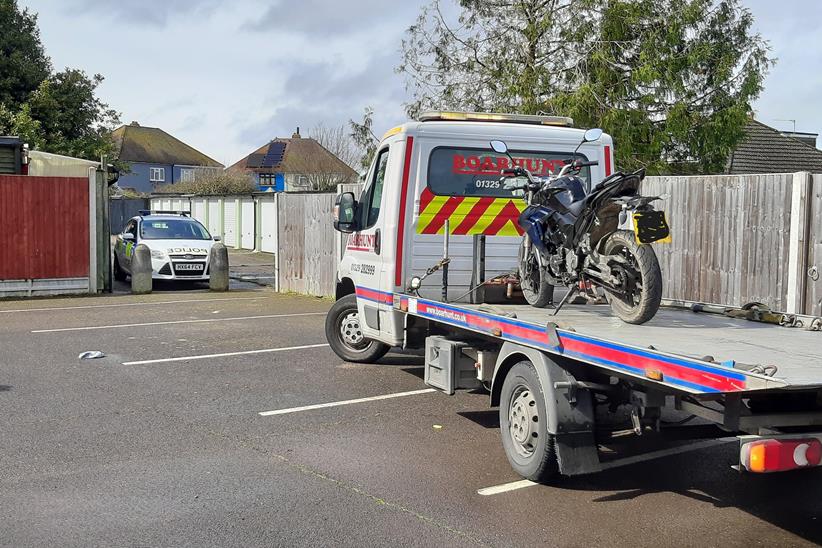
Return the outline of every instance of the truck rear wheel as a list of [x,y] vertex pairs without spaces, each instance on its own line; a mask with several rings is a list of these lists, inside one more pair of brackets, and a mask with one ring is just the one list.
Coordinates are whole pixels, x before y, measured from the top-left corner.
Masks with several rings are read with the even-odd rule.
[[356,296],[352,294],[343,297],[334,304],[327,315],[325,325],[326,337],[333,351],[341,358],[349,362],[360,363],[373,363],[383,356],[389,351],[390,347],[383,343],[365,338],[362,333],[358,312]]
[[544,484],[559,474],[559,470],[554,437],[547,430],[547,413],[543,390],[534,366],[529,361],[523,361],[514,365],[507,375],[502,386],[499,413],[502,442],[509,462],[514,470],[524,478]]

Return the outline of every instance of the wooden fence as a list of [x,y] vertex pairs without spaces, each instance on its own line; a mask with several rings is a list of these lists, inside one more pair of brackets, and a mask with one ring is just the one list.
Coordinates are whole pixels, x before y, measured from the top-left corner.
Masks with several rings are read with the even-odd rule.
[[822,179],[803,173],[789,174],[684,177],[649,177],[643,183],[642,194],[665,196],[660,206],[666,210],[672,230],[673,244],[655,246],[663,270],[664,298],[739,306],[752,302],[763,302],[775,310],[819,315],[822,290],[812,276],[814,261],[822,263],[822,225],[814,212],[822,212]]
[[283,193],[278,196],[279,251],[278,285],[279,291],[291,291],[313,295],[324,296],[334,294],[337,257],[335,232],[332,226],[332,212],[335,199],[335,194],[297,194]]

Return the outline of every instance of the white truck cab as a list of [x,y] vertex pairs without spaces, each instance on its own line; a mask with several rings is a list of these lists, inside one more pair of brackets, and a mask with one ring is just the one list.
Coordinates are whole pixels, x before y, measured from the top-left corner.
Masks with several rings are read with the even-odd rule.
[[[392,128],[381,140],[358,201],[351,195],[342,195],[338,202],[336,229],[351,233],[338,269],[337,300],[346,299],[349,312],[328,328],[338,330],[349,351],[359,351],[374,360],[390,346],[403,346],[405,339],[405,316],[394,309],[394,295],[407,289],[413,276],[420,276],[442,260],[446,226],[448,231],[449,258],[447,291],[449,300],[456,299],[470,290],[476,234],[485,236],[485,278],[515,271],[521,233],[517,220],[526,203],[500,182],[501,174],[511,160],[491,150],[491,140],[504,140],[516,161],[538,176],[556,172],[579,146],[578,156],[599,164],[580,173],[590,187],[611,174],[613,163],[613,140],[607,135],[582,145],[584,130],[573,128],[571,119],[562,117],[445,112],[434,112],[421,115],[420,120]],[[444,289],[441,274],[428,277],[418,294],[438,298]]]

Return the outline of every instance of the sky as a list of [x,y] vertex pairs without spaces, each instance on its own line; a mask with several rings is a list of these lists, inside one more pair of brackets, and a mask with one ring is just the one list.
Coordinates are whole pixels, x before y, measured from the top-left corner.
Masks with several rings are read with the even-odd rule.
[[[228,166],[275,137],[289,137],[299,125],[304,136],[319,122],[332,128],[360,118],[366,105],[375,108],[375,134],[405,121],[404,104],[408,99],[403,76],[394,72],[400,58],[400,42],[406,29],[413,24],[425,0],[18,0],[38,15],[42,39],[57,71],[69,66],[106,77],[98,91],[100,98],[121,113],[122,122],[159,127]],[[822,132],[822,23],[822,3],[818,0],[742,0],[755,16],[757,29],[769,42],[777,62],[766,81],[764,92],[754,106],[758,120],[782,130],[793,130],[811,132]]]

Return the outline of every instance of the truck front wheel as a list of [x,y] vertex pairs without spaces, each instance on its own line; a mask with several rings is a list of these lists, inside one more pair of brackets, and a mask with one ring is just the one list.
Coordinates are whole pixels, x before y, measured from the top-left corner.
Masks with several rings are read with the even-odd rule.
[[383,356],[389,351],[390,347],[383,343],[365,338],[362,332],[355,295],[350,294],[338,300],[332,307],[327,315],[325,325],[326,337],[333,351],[341,358],[349,362],[360,363],[373,363]]
[[514,365],[508,373],[502,386],[499,413],[502,442],[508,459],[514,470],[524,478],[537,482],[544,483],[555,477],[559,470],[554,437],[547,430],[547,414],[543,389],[534,366],[529,361],[523,361]]

